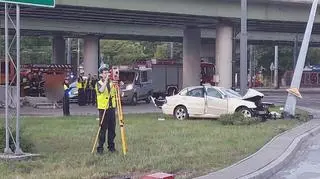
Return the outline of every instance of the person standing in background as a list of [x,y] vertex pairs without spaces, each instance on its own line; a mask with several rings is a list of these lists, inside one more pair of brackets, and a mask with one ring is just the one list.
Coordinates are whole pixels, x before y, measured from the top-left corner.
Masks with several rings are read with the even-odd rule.
[[84,81],[82,77],[83,76],[79,76],[77,81],[78,97],[78,105],[80,106],[84,106],[86,102],[85,99],[86,101],[84,86]]
[[63,105],[63,115],[66,116],[70,116],[70,109],[69,94],[70,89],[69,86],[69,79],[66,77],[64,81],[63,87],[64,87]]
[[86,103],[88,105],[90,105],[92,96],[91,92],[92,90],[91,83],[92,77],[91,79],[91,74],[88,74],[88,77],[85,82],[85,87]]
[[92,79],[91,86],[93,87],[92,92],[92,105],[95,106],[96,104],[96,99],[97,101],[96,96],[96,90],[94,89],[98,81],[99,80],[97,75],[95,74]]

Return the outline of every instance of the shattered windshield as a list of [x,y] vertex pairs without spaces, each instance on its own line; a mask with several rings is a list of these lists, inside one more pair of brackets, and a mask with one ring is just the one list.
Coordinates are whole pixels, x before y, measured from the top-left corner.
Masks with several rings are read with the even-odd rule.
[[220,88],[221,91],[224,91],[222,92],[228,96],[226,97],[233,98],[241,98],[242,96],[237,92],[231,89]]

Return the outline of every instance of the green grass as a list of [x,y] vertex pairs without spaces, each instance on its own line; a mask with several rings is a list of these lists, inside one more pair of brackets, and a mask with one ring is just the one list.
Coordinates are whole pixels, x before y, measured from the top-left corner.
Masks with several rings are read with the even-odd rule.
[[276,135],[282,132],[300,124],[297,120],[282,120],[270,121],[256,125],[244,126],[224,126],[217,121],[205,120],[195,120],[177,121],[172,119],[168,119],[164,121],[157,121],[158,114],[147,114],[143,115],[131,115],[125,116],[125,123],[128,146],[128,152],[125,158],[122,154],[119,127],[117,124],[116,148],[120,152],[113,154],[107,153],[102,156],[90,153],[93,145],[93,141],[98,128],[98,124],[94,117],[47,118],[26,118],[22,119],[22,125],[25,136],[34,143],[36,152],[43,156],[32,161],[10,162],[0,162],[0,177],[5,178],[106,178],[129,176],[135,178],[147,174],[159,171],[177,174],[177,178],[189,178],[201,175],[221,169],[233,163],[238,161],[255,152]]
[[[310,120],[309,112],[302,110],[298,108],[297,108],[295,112],[295,118],[300,121],[305,122],[306,122]],[[270,113],[272,111],[273,111],[281,114],[283,112],[284,106],[276,106],[269,108]],[[282,108],[282,110],[279,109]]]

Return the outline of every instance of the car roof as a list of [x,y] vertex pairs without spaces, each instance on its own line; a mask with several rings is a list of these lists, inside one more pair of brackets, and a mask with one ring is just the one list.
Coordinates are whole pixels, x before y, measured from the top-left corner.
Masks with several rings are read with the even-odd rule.
[[201,86],[199,85],[197,86],[190,86],[186,87],[183,89],[181,90],[187,89],[191,89],[200,88],[207,87],[219,89],[221,90],[222,89],[226,89],[224,87],[220,87],[208,85]]

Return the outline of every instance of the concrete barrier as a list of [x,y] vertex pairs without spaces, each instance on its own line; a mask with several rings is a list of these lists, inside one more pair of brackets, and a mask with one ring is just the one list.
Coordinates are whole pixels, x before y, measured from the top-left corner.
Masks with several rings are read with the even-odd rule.
[[[17,92],[16,86],[9,86],[8,91],[8,98],[9,96],[8,104],[11,108],[15,108],[16,106],[16,102],[17,98],[16,97],[16,90]],[[2,85],[0,87],[0,103],[1,103],[5,104],[5,87],[6,86]]]

